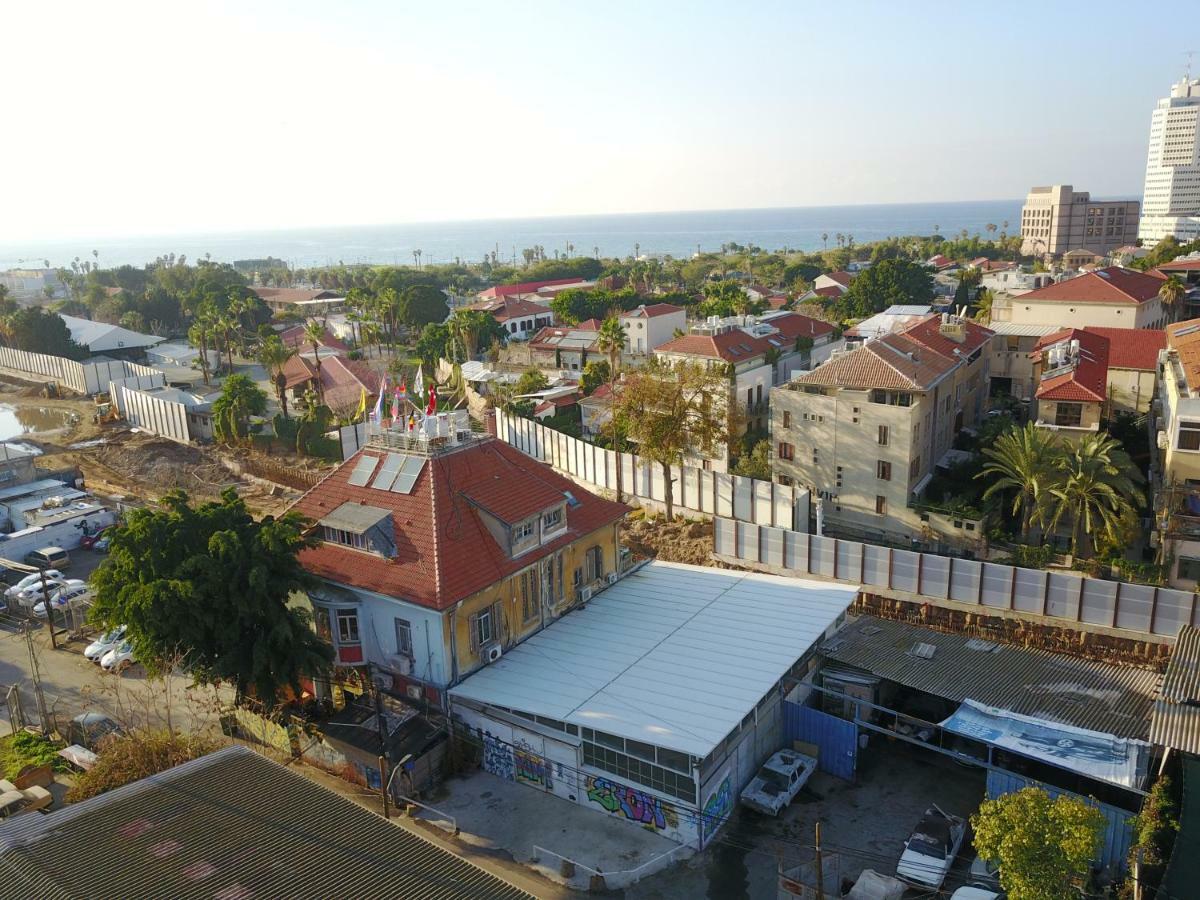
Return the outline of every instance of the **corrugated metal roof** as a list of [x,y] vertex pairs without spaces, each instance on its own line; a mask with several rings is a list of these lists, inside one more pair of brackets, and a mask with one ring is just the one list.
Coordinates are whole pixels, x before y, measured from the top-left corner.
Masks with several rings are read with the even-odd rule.
[[1200,701],[1200,629],[1190,626],[1184,626],[1179,633],[1164,676],[1161,694],[1163,699],[1175,703],[1183,703]]
[[987,326],[995,335],[1041,337],[1061,330],[1061,326],[1051,325],[1026,324],[1007,322],[992,322]]
[[854,599],[858,587],[655,561],[618,582],[588,603],[525,641],[451,690],[451,697],[539,715],[703,757],[710,753],[829,627]]
[[232,747],[53,813],[19,816],[0,824],[0,873],[5,898],[37,900],[105,895],[124,898],[417,897],[445,900],[532,898],[529,894],[317,784],[242,747]]
[[[820,647],[824,657],[957,703],[967,699],[1020,714],[1127,738],[1148,739],[1151,710],[1161,677],[1155,671],[1086,660],[1041,650],[998,644],[993,650],[972,649],[970,636],[944,633],[904,623],[864,616]],[[922,659],[910,654],[916,643],[932,643],[937,649],[931,659]]]
[[1176,749],[1184,752],[1200,754],[1200,707],[1187,704],[1179,704],[1159,701],[1154,704],[1151,721],[1150,736],[1151,743]]

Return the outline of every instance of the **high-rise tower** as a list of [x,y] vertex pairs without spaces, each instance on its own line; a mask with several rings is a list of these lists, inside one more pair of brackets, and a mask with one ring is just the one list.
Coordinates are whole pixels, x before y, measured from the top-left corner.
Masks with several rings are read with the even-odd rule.
[[1200,91],[1200,79],[1185,77],[1171,88],[1170,96],[1159,100],[1152,114],[1144,194],[1138,236],[1145,244],[1152,245],[1170,234],[1183,242],[1200,238]]

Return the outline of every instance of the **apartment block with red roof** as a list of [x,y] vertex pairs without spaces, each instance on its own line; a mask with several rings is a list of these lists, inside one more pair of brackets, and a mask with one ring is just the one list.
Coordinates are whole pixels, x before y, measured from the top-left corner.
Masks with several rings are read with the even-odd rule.
[[1168,319],[1158,295],[1166,277],[1155,272],[1145,272],[1111,266],[1053,283],[1012,298],[1008,321],[1017,324],[1049,325],[1064,328],[1078,328],[1094,326],[1130,329],[1162,329]]
[[638,357],[643,357],[651,353],[658,347],[673,339],[676,331],[687,331],[686,309],[667,303],[641,304],[635,309],[620,313],[619,320],[627,336],[626,353]]
[[629,508],[590,493],[548,467],[491,437],[445,431],[439,425],[430,438],[386,431],[370,435],[366,446],[298,500],[292,507],[312,521],[317,544],[301,552],[301,565],[320,581],[309,595],[317,631],[332,643],[343,681],[390,679],[394,689],[445,707],[444,691],[470,673],[501,658],[505,651],[561,616],[594,591],[601,590],[622,570],[617,527]]
[[919,509],[921,495],[938,465],[951,465],[954,438],[962,429],[977,426],[987,400],[990,330],[960,317],[932,314],[898,331],[836,353],[826,362],[771,391],[771,428],[774,476],[779,483],[807,486],[821,502],[824,521],[832,530],[868,540],[925,541],[931,531],[947,542],[971,546],[983,538],[980,522]]
[[503,327],[509,340],[526,340],[544,327],[555,325],[556,318],[547,301],[527,299],[522,295],[506,295],[484,300],[471,306],[471,309],[487,312]]
[[1099,430],[1101,421],[1108,413],[1108,378],[1109,342],[1105,337],[1080,329],[1064,329],[1041,338],[1035,346],[1035,421],[1038,427],[1050,429],[1069,440],[1078,440]]

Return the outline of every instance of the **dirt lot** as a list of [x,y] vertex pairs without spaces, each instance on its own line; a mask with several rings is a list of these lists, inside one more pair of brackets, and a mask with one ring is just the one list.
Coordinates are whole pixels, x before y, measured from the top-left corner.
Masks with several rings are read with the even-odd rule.
[[89,398],[45,398],[37,386],[0,378],[0,403],[16,406],[62,410],[76,414],[74,421],[53,431],[37,432],[19,437],[20,442],[40,447],[43,453],[38,466],[52,470],[76,467],[81,471],[90,490],[104,496],[150,501],[173,489],[182,489],[195,499],[214,499],[225,487],[234,486],[252,509],[261,514],[279,514],[297,496],[297,492],[274,487],[264,482],[238,476],[222,463],[223,452],[211,447],[184,445],[117,425],[100,425],[93,421],[96,408]]
[[635,510],[627,519],[622,528],[621,538],[623,545],[629,547],[636,557],[651,557],[668,561],[727,568],[731,567],[710,559],[713,545],[713,525],[711,520],[686,520],[680,519],[667,523],[663,517],[646,518],[642,510]]

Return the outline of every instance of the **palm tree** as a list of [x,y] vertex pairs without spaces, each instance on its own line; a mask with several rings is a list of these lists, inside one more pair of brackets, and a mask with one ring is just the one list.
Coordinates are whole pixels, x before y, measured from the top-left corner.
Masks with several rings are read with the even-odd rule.
[[249,418],[253,415],[261,415],[265,412],[266,396],[246,374],[233,374],[228,377],[223,385],[221,394],[213,403],[213,422],[215,435],[220,441],[230,444],[236,443],[248,433]]
[[1093,542],[1098,535],[1114,541],[1122,518],[1135,512],[1135,503],[1144,503],[1144,496],[1137,485],[1143,478],[1118,442],[1107,434],[1095,434],[1087,437],[1059,459],[1060,482],[1049,489],[1049,520],[1052,531],[1065,516],[1071,520],[1071,553],[1078,556],[1082,538],[1085,533]]
[[278,335],[271,335],[263,341],[258,354],[258,360],[267,371],[274,385],[278,401],[284,418],[288,418],[288,412],[286,392],[286,377],[283,370],[287,363],[297,352],[294,348],[287,346]]
[[488,313],[479,310],[463,309],[456,309],[447,323],[451,332],[457,339],[464,353],[464,361],[473,359],[478,350],[479,336],[487,325]]
[[1168,276],[1162,285],[1158,295],[1162,303],[1167,310],[1169,321],[1176,321],[1179,307],[1186,293],[1186,289],[1183,283],[1174,276]]
[[1020,515],[1022,540],[1027,541],[1033,520],[1045,493],[1057,483],[1056,463],[1061,454],[1060,443],[1054,434],[1029,422],[1019,429],[1014,429],[1000,436],[991,447],[985,447],[982,451],[986,461],[976,478],[995,478],[982,495],[982,500],[986,501],[996,494],[1015,489],[1012,511],[1013,516]]
[[823,243],[823,249],[827,249],[828,233],[823,232],[821,236]]
[[188,334],[189,341],[199,348],[199,358],[203,379],[206,386],[210,384],[209,363],[209,337],[211,325],[211,321],[209,317],[201,313],[196,316],[193,324],[189,327]]
[[981,324],[986,325],[990,324],[994,300],[994,296],[990,290],[986,289],[981,289],[977,295],[976,300],[976,308],[975,321]]
[[615,413],[615,402],[616,398],[615,387],[622,355],[627,345],[628,337],[619,319],[611,316],[603,322],[597,335],[597,350],[607,355],[610,367],[609,398],[610,425],[613,449],[616,454],[616,491],[618,503],[622,501],[622,463],[618,440]]
[[321,344],[325,337],[325,327],[323,322],[312,318],[305,325],[303,334],[305,339],[309,341],[312,347],[315,361],[316,370],[317,392],[319,400],[323,398],[323,385],[321,375],[321,359],[319,353]]

